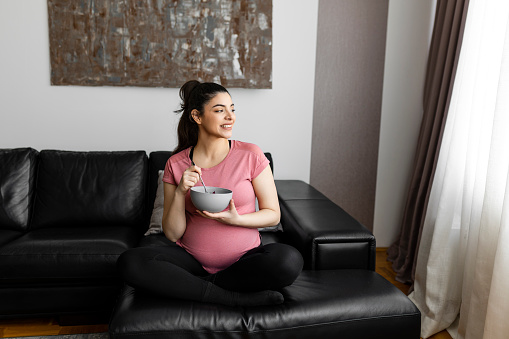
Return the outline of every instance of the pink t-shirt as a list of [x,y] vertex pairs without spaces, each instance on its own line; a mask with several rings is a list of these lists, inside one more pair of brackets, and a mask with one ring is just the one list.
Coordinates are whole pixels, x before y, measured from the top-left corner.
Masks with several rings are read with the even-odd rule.
[[[247,251],[260,245],[260,238],[257,228],[249,228],[226,225],[217,221],[204,218],[197,213],[188,192],[185,200],[186,230],[183,236],[177,241],[177,245],[185,249],[199,261],[207,272],[215,273],[228,267],[242,257]],[[207,186],[221,187],[232,190],[236,209],[240,215],[255,212],[256,208],[255,193],[251,182],[268,166],[269,162],[259,147],[253,144],[232,140],[230,152],[222,162],[211,168],[202,168],[202,177]],[[192,165],[189,157],[190,147],[170,157],[166,164],[163,177],[163,181],[170,184],[178,185],[184,171]],[[195,185],[201,185],[200,181]]]

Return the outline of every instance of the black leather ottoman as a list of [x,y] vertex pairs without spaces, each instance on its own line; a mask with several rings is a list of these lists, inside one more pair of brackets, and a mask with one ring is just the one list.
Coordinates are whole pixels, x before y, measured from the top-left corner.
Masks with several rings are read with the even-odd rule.
[[285,297],[285,303],[276,306],[234,307],[172,299],[165,299],[141,293],[127,285],[120,296],[110,322],[109,331],[111,338],[296,338],[361,338],[420,339],[420,312],[404,294],[377,273],[367,270],[323,270],[321,271],[304,271],[294,283],[282,291]]

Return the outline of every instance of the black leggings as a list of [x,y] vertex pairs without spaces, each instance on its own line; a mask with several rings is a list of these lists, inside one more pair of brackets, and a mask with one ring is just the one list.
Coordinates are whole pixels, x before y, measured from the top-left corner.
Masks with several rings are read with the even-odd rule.
[[242,292],[252,292],[266,290],[278,290],[293,283],[302,270],[303,260],[299,252],[291,246],[279,243],[264,244],[249,251],[236,262],[227,268],[214,274],[209,274],[194,257],[182,248],[176,245],[134,248],[125,252],[118,258],[117,265],[123,278],[131,286],[167,297],[202,301],[208,284],[212,283],[226,290]]

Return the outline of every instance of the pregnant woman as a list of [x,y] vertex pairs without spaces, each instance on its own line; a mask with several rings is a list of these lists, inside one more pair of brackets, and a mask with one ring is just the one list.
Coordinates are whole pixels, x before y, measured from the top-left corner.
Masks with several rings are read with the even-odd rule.
[[[279,224],[280,212],[276,189],[269,162],[257,145],[229,139],[236,121],[235,109],[230,94],[223,86],[213,83],[201,83],[197,81],[189,81],[180,88],[181,108],[178,112],[182,114],[178,127],[178,145],[166,164],[163,177],[164,187],[164,210],[162,223],[164,235],[177,246],[142,247],[129,250],[122,254],[117,263],[124,279],[130,285],[162,296],[229,305],[266,305],[283,303],[284,297],[278,290],[293,283],[302,270],[303,260],[299,252],[291,246],[277,243],[262,245],[258,228],[273,226]],[[217,213],[198,211],[191,202],[189,189],[200,183],[200,175],[209,186],[228,188],[234,192],[227,210]],[[260,207],[256,211],[256,199]]]

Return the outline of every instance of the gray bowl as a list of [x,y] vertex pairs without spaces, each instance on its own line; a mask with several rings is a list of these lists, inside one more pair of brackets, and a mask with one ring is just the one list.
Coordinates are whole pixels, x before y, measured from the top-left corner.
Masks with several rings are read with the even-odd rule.
[[216,212],[220,212],[227,208],[232,197],[232,191],[228,189],[217,187],[213,187],[207,186],[207,192],[206,194],[203,186],[197,186],[191,188],[190,196],[193,203],[196,208],[201,211]]

